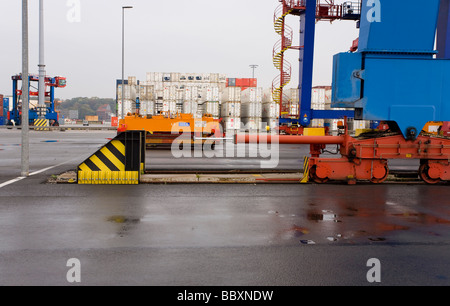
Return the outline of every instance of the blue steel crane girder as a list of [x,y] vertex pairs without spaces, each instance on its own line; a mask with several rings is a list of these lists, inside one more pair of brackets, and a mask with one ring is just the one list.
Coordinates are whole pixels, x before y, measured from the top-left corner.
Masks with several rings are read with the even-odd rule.
[[[337,54],[334,58],[332,107],[353,107],[357,109],[357,119],[391,121],[395,121],[406,139],[415,139],[428,121],[450,121],[450,106],[448,102],[450,98],[450,65],[448,44],[449,44],[449,0],[429,0],[425,6],[418,0],[380,1],[381,6],[375,11],[368,4],[368,0],[363,0],[362,16],[368,16],[361,19],[359,46],[358,52]],[[424,22],[416,23],[409,17],[421,6],[420,15]],[[438,54],[435,59],[435,40],[437,28],[439,32],[438,37]],[[379,14],[378,18],[372,14]]]

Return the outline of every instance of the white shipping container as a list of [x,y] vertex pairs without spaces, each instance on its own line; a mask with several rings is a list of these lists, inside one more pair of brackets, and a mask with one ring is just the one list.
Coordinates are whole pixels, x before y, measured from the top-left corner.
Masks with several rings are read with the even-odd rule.
[[163,90],[163,99],[166,100],[176,100],[177,96],[177,88],[174,86],[165,86]]
[[203,113],[211,115],[214,118],[218,118],[220,115],[220,107],[219,102],[215,102],[209,101],[203,104],[204,110],[203,108]]
[[143,116],[147,115],[148,108],[148,104],[147,101],[142,101],[141,99],[140,103],[140,107],[139,114]]
[[225,75],[227,74],[219,74],[219,83],[226,83],[227,76]]
[[171,75],[171,73],[163,73],[163,82],[172,82]]
[[274,102],[273,98],[273,94],[271,89],[265,89],[264,91],[263,89],[263,93],[262,102],[265,103],[269,103]]
[[262,117],[265,118],[270,118],[275,119],[279,118],[280,114],[280,109],[279,104],[278,104],[274,102],[269,102],[267,103],[263,103],[262,106]]
[[184,100],[184,97],[185,93],[184,89],[177,89],[176,94],[176,100],[180,101]]
[[149,115],[154,115],[154,105],[155,105],[154,101],[141,101],[140,104],[141,104],[140,115],[144,116]]
[[[124,94],[125,92],[124,99],[127,100],[136,100],[136,86],[124,85]],[[122,85],[118,85],[118,99],[121,100],[122,100]]]
[[226,87],[222,93],[221,101],[224,102],[240,102],[241,100],[241,88],[237,87]]
[[155,74],[155,82],[163,82],[163,73],[157,72]]
[[176,101],[163,101],[162,106],[162,112],[176,113],[177,111],[177,105]]
[[221,116],[224,117],[240,117],[241,115],[241,103],[239,102],[226,102],[221,104]]
[[147,72],[146,74],[146,78],[147,82],[154,82],[156,81],[155,77],[155,73],[153,72]]
[[262,115],[262,103],[252,102],[254,103],[241,103],[241,117],[261,117]]
[[193,114],[193,115],[197,113],[198,111],[198,103],[195,101],[189,101],[187,102],[183,102],[182,107],[182,113],[189,114]]
[[171,82],[178,82],[180,81],[180,77],[181,73],[171,73]]
[[128,77],[128,85],[136,86],[137,84],[137,78],[133,76],[129,76],[131,77]]
[[203,88],[202,96],[202,100],[205,101],[219,101],[219,89],[218,87],[206,86],[207,87]]
[[241,128],[241,119],[238,117],[227,117],[223,119],[223,127],[225,131],[228,130],[240,130]]
[[202,79],[204,83],[210,83],[211,79],[210,77],[210,73],[205,73],[202,75]]
[[133,114],[135,111],[135,102],[131,100],[125,100],[124,103],[124,111],[125,115]]
[[199,90],[198,85],[194,85],[193,87],[192,85],[192,100],[194,101],[198,101],[199,99]]
[[146,100],[146,101],[155,99],[154,98],[154,86],[144,85],[139,85],[139,96],[140,100]]
[[219,83],[219,74],[217,73],[211,73],[210,76],[210,82],[213,83]]
[[252,102],[262,102],[263,100],[263,89],[261,88],[250,88],[243,90],[241,93],[241,102],[245,103]]

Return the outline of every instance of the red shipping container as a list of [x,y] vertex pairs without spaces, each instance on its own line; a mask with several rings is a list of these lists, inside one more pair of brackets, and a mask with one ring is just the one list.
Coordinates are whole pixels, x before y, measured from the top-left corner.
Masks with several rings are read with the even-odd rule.
[[111,126],[114,127],[118,127],[118,117],[111,117]]
[[240,82],[242,82],[242,86],[240,87],[250,87],[250,79],[246,78],[245,78]]
[[257,87],[257,80],[256,78],[252,78],[248,80],[250,81],[249,86],[250,87]]
[[236,78],[236,87],[242,87],[242,79],[238,78],[240,79]]

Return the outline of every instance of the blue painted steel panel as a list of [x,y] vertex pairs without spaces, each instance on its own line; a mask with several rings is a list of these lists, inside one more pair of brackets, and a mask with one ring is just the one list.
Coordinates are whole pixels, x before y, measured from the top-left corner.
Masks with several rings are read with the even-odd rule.
[[440,0],[429,0],[425,1],[421,0],[363,0],[360,31],[359,48],[359,52],[371,51],[394,52],[433,52]]
[[3,116],[1,116],[0,119],[0,126],[3,125],[5,125],[5,121]]
[[426,123],[430,121],[450,121],[450,85],[450,60],[420,59],[405,59],[378,57],[374,55],[368,55],[365,62],[364,87],[364,98],[353,105],[358,108],[363,108],[363,119],[368,120],[385,120],[396,121],[405,136],[408,128],[413,127],[420,132]]
[[315,38],[316,7],[316,1],[312,1],[308,0],[306,3],[306,10],[300,17],[300,46],[305,46],[300,50],[299,69],[299,95],[300,107],[299,105],[300,112],[301,124],[304,126],[308,126],[313,118],[311,112],[311,102],[313,75],[314,50]]
[[346,117],[349,118],[354,118],[354,111],[352,110],[347,110],[349,111],[343,110],[312,110],[312,114],[313,118],[328,119],[342,119]]
[[336,108],[355,107],[351,104],[361,98],[361,80],[354,75],[361,70],[363,62],[361,53],[341,53],[334,56],[333,61],[333,70],[332,93],[332,107]]

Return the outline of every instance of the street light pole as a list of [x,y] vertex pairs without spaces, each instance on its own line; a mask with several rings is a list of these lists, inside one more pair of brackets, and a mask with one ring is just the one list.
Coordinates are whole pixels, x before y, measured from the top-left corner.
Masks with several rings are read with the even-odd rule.
[[44,52],[44,7],[43,0],[39,0],[39,12],[40,10],[39,19],[39,62],[38,66],[39,68],[38,103],[39,119],[45,119],[45,94],[46,88],[45,83],[45,79],[46,71],[45,73]]
[[122,90],[121,101],[122,105],[121,106],[122,119],[126,118],[125,117],[124,108],[124,104],[125,86],[124,82],[125,56],[125,42],[124,44],[125,36],[125,9],[131,9],[134,7],[132,6],[123,6],[122,9],[122,79],[121,86]]
[[22,138],[21,155],[21,177],[29,177],[29,63],[28,32],[28,0],[22,0],[22,88],[22,104],[21,133]]
[[255,69],[259,67],[259,65],[250,65],[250,68],[254,69],[253,70],[252,78],[254,79],[255,77]]

